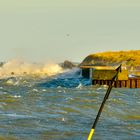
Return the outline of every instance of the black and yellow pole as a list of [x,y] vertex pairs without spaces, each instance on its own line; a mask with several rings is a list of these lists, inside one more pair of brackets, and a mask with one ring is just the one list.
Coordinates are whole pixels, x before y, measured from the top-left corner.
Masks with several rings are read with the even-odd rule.
[[91,140],[93,135],[94,135],[94,131],[97,123],[102,112],[102,111],[107,99],[108,99],[109,96],[114,83],[117,79],[118,77],[118,73],[121,72],[121,65],[116,69],[116,73],[112,79],[110,83],[106,93],[103,100],[98,112],[98,113],[92,127],[88,136],[87,140]]

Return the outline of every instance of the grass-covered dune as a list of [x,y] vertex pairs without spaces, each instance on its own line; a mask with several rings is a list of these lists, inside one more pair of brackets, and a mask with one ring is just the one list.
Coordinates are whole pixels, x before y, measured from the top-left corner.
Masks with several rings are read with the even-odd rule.
[[85,58],[81,64],[82,65],[111,65],[118,64],[124,62],[125,62],[127,66],[140,66],[140,50],[132,50],[128,51],[118,51],[114,52],[112,51],[99,53],[91,54]]

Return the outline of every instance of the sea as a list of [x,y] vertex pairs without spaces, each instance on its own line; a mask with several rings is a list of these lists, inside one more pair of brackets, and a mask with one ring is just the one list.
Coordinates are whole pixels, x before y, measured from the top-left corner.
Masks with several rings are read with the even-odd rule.
[[[19,62],[15,62],[15,68],[12,61],[1,68],[0,69],[1,76],[0,81],[0,140],[86,140],[95,119],[100,106],[108,87],[96,85],[97,86],[92,86],[90,80],[82,77],[80,71],[80,69],[76,68],[69,70],[63,70],[57,65],[45,65],[37,67],[37,64],[31,65]],[[118,88],[113,88],[103,110],[99,120],[96,126],[95,131],[93,138],[95,140],[140,140],[140,89]]]

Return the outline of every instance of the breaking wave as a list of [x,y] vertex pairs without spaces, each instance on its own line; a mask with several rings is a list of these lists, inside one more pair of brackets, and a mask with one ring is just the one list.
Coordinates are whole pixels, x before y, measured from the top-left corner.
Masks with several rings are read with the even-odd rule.
[[59,73],[62,73],[63,71],[63,70],[58,64],[52,63],[39,64],[37,63],[29,63],[19,60],[12,60],[7,62],[1,67],[0,68],[0,76],[1,78],[15,76],[33,75],[44,76],[50,76],[55,75]]
[[49,88],[81,88],[82,86],[86,86],[91,84],[91,81],[89,79],[82,77],[80,73],[81,73],[81,70],[77,68],[75,68],[73,69],[63,73],[51,78],[52,79],[47,80],[47,83],[46,81],[41,83],[42,84],[39,84],[40,87]]

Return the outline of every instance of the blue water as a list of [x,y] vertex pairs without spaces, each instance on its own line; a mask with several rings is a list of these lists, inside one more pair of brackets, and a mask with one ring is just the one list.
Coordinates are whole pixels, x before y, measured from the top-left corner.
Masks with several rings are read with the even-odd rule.
[[[89,80],[81,77],[78,70],[72,70],[55,76],[47,77],[42,77],[42,78],[33,76],[15,77],[5,78],[0,80],[0,139],[13,140],[86,140],[91,127],[93,123],[100,105],[106,92],[107,87],[103,86],[91,86]],[[140,140],[140,89],[117,89],[113,88],[95,130],[94,140]]]

